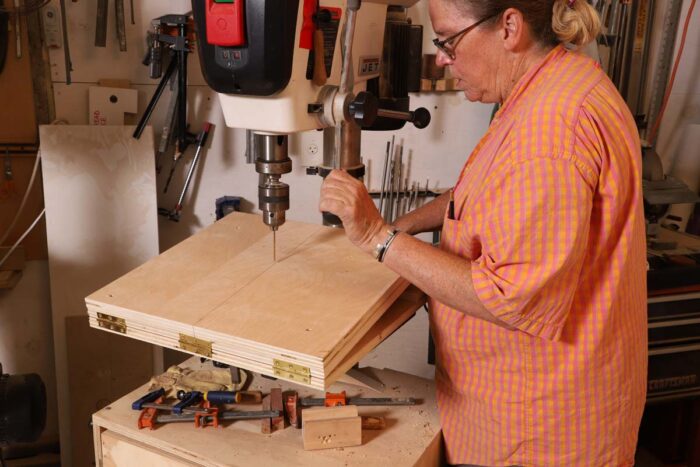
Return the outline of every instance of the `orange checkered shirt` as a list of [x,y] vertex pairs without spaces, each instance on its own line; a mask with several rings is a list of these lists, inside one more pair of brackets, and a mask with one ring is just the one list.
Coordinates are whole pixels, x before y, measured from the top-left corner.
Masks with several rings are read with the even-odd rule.
[[492,314],[518,330],[508,330],[431,300],[431,327],[437,350],[436,384],[448,462],[495,466],[602,466],[633,465],[638,430],[645,400],[647,357],[645,238],[641,186],[641,155],[637,129],[625,103],[600,67],[587,57],[559,46],[521,78],[469,159],[455,187],[455,220],[444,219],[441,247],[470,261],[473,286],[481,302]]

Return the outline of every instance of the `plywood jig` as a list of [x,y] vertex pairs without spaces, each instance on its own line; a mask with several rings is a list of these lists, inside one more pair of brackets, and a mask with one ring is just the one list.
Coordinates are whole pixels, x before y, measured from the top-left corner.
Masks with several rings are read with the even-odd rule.
[[413,291],[399,299],[409,285],[405,280],[352,245],[341,230],[310,224],[288,221],[277,233],[277,262],[272,259],[272,234],[257,215],[233,213],[86,298],[91,326],[209,358],[261,373],[322,389],[328,385],[386,336],[386,329],[394,329],[424,303],[423,295]]

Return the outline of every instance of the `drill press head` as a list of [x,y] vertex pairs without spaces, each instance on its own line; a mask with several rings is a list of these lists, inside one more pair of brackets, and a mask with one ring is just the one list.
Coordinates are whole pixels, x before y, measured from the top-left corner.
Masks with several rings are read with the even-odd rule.
[[192,0],[193,13],[198,35],[197,45],[203,74],[208,84],[217,91],[227,126],[250,129],[256,134],[254,148],[256,171],[259,175],[258,194],[264,223],[274,231],[284,223],[289,205],[289,187],[281,181],[281,176],[292,171],[287,149],[287,134],[324,128],[335,142],[331,157],[324,157],[324,167],[354,170],[360,178],[364,170],[359,151],[359,129],[346,109],[356,86],[379,77],[388,4],[409,7],[418,0],[365,0],[360,8],[360,0],[325,0],[322,5],[316,0],[248,0],[244,2],[213,2],[209,0]]

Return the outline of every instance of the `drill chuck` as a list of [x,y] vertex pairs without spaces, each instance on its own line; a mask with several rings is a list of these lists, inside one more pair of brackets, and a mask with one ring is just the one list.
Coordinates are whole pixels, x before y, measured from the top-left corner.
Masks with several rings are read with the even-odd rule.
[[287,135],[266,135],[254,134],[256,159],[255,161],[256,171],[260,174],[258,191],[259,207],[263,214],[263,222],[275,231],[286,221],[286,212],[289,208],[289,186],[279,180],[282,175],[292,171],[292,163],[288,156]]
[[289,186],[279,181],[279,176],[260,176],[264,179],[263,183],[259,185],[258,191],[259,199],[259,207],[263,213],[263,222],[273,230],[277,230],[286,220],[286,212],[289,208]]

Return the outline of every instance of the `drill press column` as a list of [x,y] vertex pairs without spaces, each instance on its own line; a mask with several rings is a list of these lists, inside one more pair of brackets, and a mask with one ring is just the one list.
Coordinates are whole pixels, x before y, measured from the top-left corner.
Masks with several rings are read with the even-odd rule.
[[289,186],[279,180],[282,175],[292,171],[292,163],[288,156],[288,135],[272,135],[255,133],[254,138],[256,158],[256,170],[259,174],[259,207],[263,214],[263,221],[272,231],[276,231],[286,220],[286,212],[289,208]]

